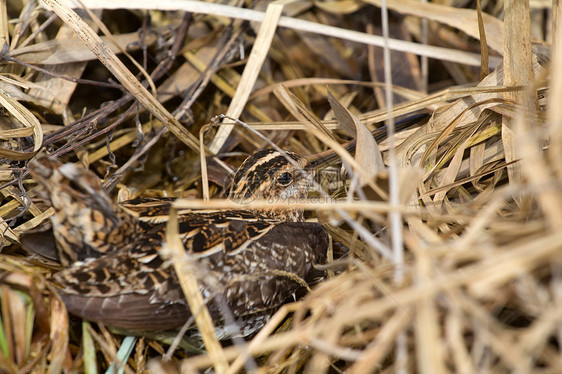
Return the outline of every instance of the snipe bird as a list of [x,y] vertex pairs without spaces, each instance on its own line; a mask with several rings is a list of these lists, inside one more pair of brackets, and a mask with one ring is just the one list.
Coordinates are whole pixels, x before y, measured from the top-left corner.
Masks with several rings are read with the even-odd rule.
[[[90,321],[98,321],[112,326],[137,330],[162,330],[179,328],[192,316],[172,266],[159,255],[166,232],[166,214],[173,199],[144,199],[115,204],[103,190],[98,178],[84,168],[71,164],[61,164],[50,157],[42,157],[30,163],[30,170],[35,180],[47,193],[55,212],[51,219],[58,255],[65,268],[54,275],[53,279],[69,312]],[[308,278],[314,265],[325,260],[329,239],[327,231],[318,223],[304,222],[302,210],[291,209],[286,203],[283,208],[275,210],[223,210],[183,212],[179,217],[180,236],[186,251],[195,257],[201,273],[197,274],[203,296],[213,319],[220,325],[222,318],[221,308],[226,304],[239,324],[242,335],[247,336],[260,329],[278,307],[289,300],[303,286],[299,280]],[[256,198],[269,199],[279,202],[306,197],[311,175],[304,171],[308,161],[294,153],[286,152],[286,156],[269,149],[255,153],[244,161],[235,173],[229,197],[242,202]]]

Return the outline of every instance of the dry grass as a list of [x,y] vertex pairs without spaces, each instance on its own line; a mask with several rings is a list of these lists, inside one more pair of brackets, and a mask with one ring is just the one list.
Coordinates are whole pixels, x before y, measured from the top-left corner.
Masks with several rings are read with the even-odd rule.
[[[190,373],[212,367],[221,374],[253,369],[265,373],[381,372],[466,373],[485,372],[562,373],[562,167],[562,74],[562,33],[556,8],[546,1],[479,1],[484,13],[478,17],[475,0],[461,10],[454,0],[424,3],[413,0],[387,0],[391,13],[389,47],[399,52],[391,53],[392,85],[385,85],[379,1],[283,1],[266,2],[222,1],[218,4],[190,1],[82,0],[89,12],[67,8],[74,1],[44,0],[40,4],[10,0],[0,2],[0,37],[5,39],[0,68],[0,103],[4,108],[0,124],[0,156],[2,252],[0,259],[0,373],[104,370],[126,356],[125,372]],[[161,360],[169,344],[154,336],[126,340],[102,326],[70,323],[60,299],[47,279],[54,269],[29,257],[18,245],[18,235],[45,222],[51,213],[27,173],[26,164],[38,151],[47,152],[69,162],[80,162],[98,174],[118,200],[140,195],[184,197],[176,207],[225,207],[232,203],[220,199],[229,173],[221,165],[236,167],[244,154],[268,145],[260,137],[230,121],[217,128],[204,125],[221,113],[241,119],[283,148],[311,157],[331,147],[350,165],[346,189],[335,192],[342,200],[324,204],[302,203],[331,231],[337,251],[327,278],[299,301],[282,307],[270,323],[247,344],[221,347],[208,332],[205,337],[208,353],[192,354],[178,348],[167,363]],[[387,119],[421,112],[432,114],[430,120],[376,144],[366,132],[382,126]],[[340,145],[357,136],[356,155],[350,155]],[[203,172],[200,162],[221,149],[228,151],[206,160]],[[204,330],[210,322],[201,316],[196,322]],[[239,3],[252,3],[249,10],[238,9]],[[376,162],[380,154],[386,165]]]

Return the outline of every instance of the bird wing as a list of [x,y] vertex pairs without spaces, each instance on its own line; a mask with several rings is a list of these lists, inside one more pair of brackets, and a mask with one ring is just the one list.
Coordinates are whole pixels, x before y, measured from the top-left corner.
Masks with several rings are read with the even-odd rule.
[[199,257],[206,257],[220,252],[234,254],[245,249],[249,245],[260,238],[272,229],[279,222],[262,217],[251,212],[241,211],[222,211],[211,213],[199,213],[180,216],[179,221],[179,226],[180,236],[185,247],[188,252]]
[[[66,269],[55,275],[55,280],[59,285],[62,298],[70,312],[87,319],[125,328],[159,330],[180,327],[191,315],[172,265],[162,259],[158,252],[162,235],[158,234],[144,239],[128,250],[102,257],[81,265]],[[328,235],[322,225],[305,223],[274,223],[260,237],[230,251],[218,251],[214,248],[201,252],[185,247],[196,256],[190,258],[196,261],[197,275],[203,295],[207,301],[213,319],[222,319],[220,300],[224,300],[237,318],[276,308],[289,298],[302,286],[295,278],[305,279],[313,263],[322,261],[327,249]],[[251,221],[243,228],[255,227],[255,232],[262,230],[261,221],[257,226]],[[191,228],[205,226],[190,221]],[[231,220],[226,226],[218,223],[218,227],[232,227]],[[212,232],[216,229],[203,229]],[[214,217],[220,222],[221,218]]]
[[176,198],[159,197],[157,198],[141,198],[133,199],[121,202],[119,204],[125,211],[142,222],[153,223],[158,223],[167,221],[170,208]]

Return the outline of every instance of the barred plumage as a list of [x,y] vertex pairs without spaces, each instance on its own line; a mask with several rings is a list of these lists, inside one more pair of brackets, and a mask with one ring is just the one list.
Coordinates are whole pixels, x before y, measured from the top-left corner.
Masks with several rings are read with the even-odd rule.
[[[191,315],[172,266],[164,261],[159,254],[165,234],[166,215],[173,199],[151,199],[113,204],[93,174],[75,165],[62,165],[50,158],[41,158],[31,164],[32,175],[47,191],[56,212],[51,220],[61,260],[68,267],[53,276],[69,312],[87,319],[125,328],[145,330],[179,329]],[[317,223],[303,222],[303,213],[286,205],[283,209],[261,211],[235,210],[186,212],[179,217],[180,235],[186,250],[197,259],[202,294],[215,321],[221,323],[221,300],[225,301],[242,328],[242,335],[253,333],[263,325],[276,308],[289,299],[303,285],[297,280],[307,278],[313,265],[325,259],[329,239],[326,230]],[[287,152],[288,159],[275,150],[263,150],[249,157],[239,168],[234,177],[230,197],[242,202],[257,198],[284,201],[288,199],[306,197],[311,176],[304,171],[306,160],[293,153]]]

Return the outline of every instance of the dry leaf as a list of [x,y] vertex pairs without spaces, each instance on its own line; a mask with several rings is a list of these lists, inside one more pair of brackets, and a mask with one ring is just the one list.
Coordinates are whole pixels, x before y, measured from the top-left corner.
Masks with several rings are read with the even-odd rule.
[[[366,176],[372,180],[386,169],[381,153],[375,140],[371,133],[361,121],[347,109],[341,105],[328,89],[328,100],[336,118],[341,125],[349,129],[354,128],[357,140],[356,147],[355,158],[357,162],[364,171]],[[360,184],[364,185],[367,181],[362,180]]]

